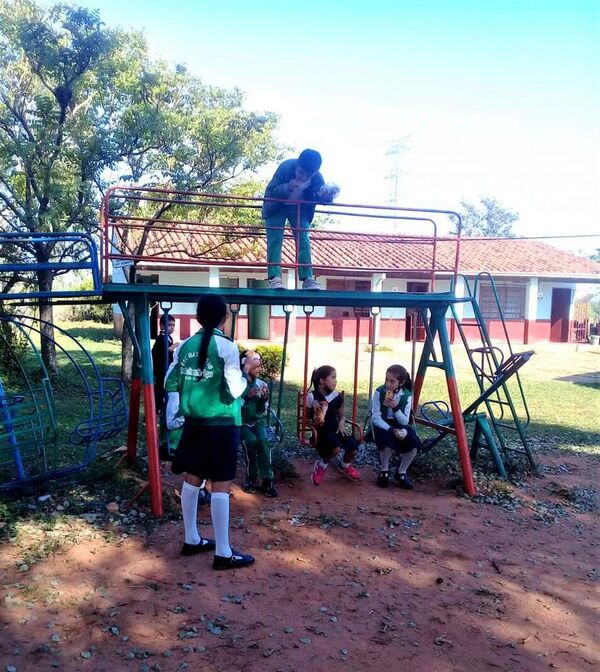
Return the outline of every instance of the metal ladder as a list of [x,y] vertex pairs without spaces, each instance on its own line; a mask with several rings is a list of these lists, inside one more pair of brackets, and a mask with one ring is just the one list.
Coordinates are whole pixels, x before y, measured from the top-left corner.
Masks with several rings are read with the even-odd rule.
[[[456,309],[456,304],[451,304],[451,311],[480,390],[480,397],[464,412],[474,412],[480,404],[484,403],[489,417],[504,453],[507,458],[513,453],[525,456],[533,470],[537,472],[537,467],[524,432],[531,419],[523,387],[518,370],[533,355],[533,351],[518,354],[513,351],[496,284],[491,274],[485,272],[477,275],[472,288],[466,277],[460,276],[464,282],[466,295],[473,310],[473,318],[460,318]],[[503,350],[492,343],[477,297],[479,287],[484,278],[491,286],[509,355],[506,359]],[[467,327],[476,328],[479,336],[480,345],[473,347],[466,332]],[[517,385],[517,403],[513,400],[507,383],[509,378],[514,378]],[[506,438],[512,434],[510,443]]]

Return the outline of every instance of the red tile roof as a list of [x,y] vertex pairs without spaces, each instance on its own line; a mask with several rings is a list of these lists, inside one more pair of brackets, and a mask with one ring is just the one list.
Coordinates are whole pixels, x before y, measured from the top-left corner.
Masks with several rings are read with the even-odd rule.
[[[319,269],[370,270],[377,269],[389,272],[404,272],[431,269],[433,248],[429,239],[400,235],[371,235],[344,233],[320,229],[311,231],[313,265]],[[520,274],[548,276],[597,276],[600,283],[600,264],[536,240],[509,239],[491,240],[472,238],[462,240],[459,270],[464,273],[487,271],[494,274]],[[186,224],[177,226],[177,230],[154,227],[145,249],[144,260],[166,264],[170,261],[191,262],[200,265],[204,262],[224,262],[239,266],[263,264],[266,258],[266,242],[263,229],[250,237],[250,230],[225,231],[212,226]],[[442,240],[437,243],[436,270],[453,270],[456,251],[456,241]],[[295,260],[293,240],[286,238],[282,258],[283,264],[293,264]]]

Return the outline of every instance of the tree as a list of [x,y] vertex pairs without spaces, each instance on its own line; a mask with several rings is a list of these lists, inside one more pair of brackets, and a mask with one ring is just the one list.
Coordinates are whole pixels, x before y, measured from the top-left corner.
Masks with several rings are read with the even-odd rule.
[[[88,10],[58,5],[48,10],[42,10],[29,0],[16,0],[2,3],[0,14],[0,202],[2,206],[0,224],[4,230],[19,232],[54,232],[93,229],[96,225],[97,194],[93,183],[106,163],[106,152],[98,118],[96,68],[115,48],[115,36],[102,25],[97,14]],[[59,255],[69,256],[69,249],[59,250],[57,243],[32,242],[20,245],[12,252],[42,264]],[[52,328],[43,324],[41,348],[44,361],[50,372],[56,369],[56,358],[52,338]],[[40,291],[51,291],[55,275],[49,270],[38,270],[34,281]],[[52,323],[52,305],[46,300],[40,300],[40,318]],[[14,276],[8,283],[24,280]]]
[[481,208],[461,200],[462,235],[473,237],[514,237],[513,224],[519,217],[518,213],[501,206],[496,199],[488,197],[480,197]]
[[[110,30],[103,25],[97,12],[61,5],[43,10],[31,0],[3,0],[0,10],[0,228],[9,231],[32,232],[98,231],[98,205],[109,180],[144,186],[160,185],[176,190],[225,191],[263,163],[280,156],[272,134],[278,121],[275,115],[244,110],[242,92],[207,86],[182,67],[149,60],[145,40],[139,33]],[[16,258],[46,262],[58,255],[69,256],[69,248],[62,250],[54,243],[30,243],[10,252]],[[137,253],[142,255],[151,227],[165,218],[176,216],[180,209],[175,197],[153,210],[146,206],[146,229],[135,243]],[[51,291],[55,273],[46,270],[38,272],[34,284],[43,291]],[[49,371],[55,369],[55,354],[49,338],[42,338],[42,354]],[[52,323],[52,305],[40,300],[40,317]],[[129,282],[135,282],[136,265],[129,270]],[[25,278],[15,276],[2,282],[23,282]],[[51,337],[52,329],[44,326],[44,335]],[[118,207],[133,207],[130,202]]]
[[[120,182],[149,187],[160,186],[175,191],[195,191],[221,193],[228,191],[242,195],[256,184],[245,177],[266,162],[279,157],[279,150],[273,137],[278,118],[272,113],[257,113],[244,110],[241,91],[207,86],[180,67],[173,71],[163,63],[149,64],[141,62],[139,73],[132,72],[128,80],[129,107],[117,118],[115,135],[121,145],[123,175]],[[174,194],[159,202],[124,201],[110,214],[117,218],[119,214],[134,215],[146,222],[143,229],[134,231],[125,229],[120,245],[136,256],[143,255],[153,230],[165,220],[202,221],[211,208],[197,209],[179,205],[180,197]],[[123,331],[123,379],[130,377],[132,353],[128,331]],[[241,223],[260,223],[256,213],[245,212]],[[128,282],[135,284],[138,264],[134,263],[127,272]],[[227,224],[225,211],[216,216],[216,220]],[[224,247],[232,242],[229,234],[222,234]]]

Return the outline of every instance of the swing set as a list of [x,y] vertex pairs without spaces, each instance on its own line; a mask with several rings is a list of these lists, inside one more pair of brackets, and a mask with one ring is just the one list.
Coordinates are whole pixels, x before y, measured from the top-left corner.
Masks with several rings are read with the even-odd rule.
[[[281,413],[291,316],[302,313],[305,321],[305,352],[302,400],[307,392],[311,322],[315,309],[332,306],[369,311],[371,352],[369,398],[372,393],[376,336],[382,311],[402,308],[421,317],[426,335],[418,365],[413,331],[414,421],[438,432],[427,443],[430,448],[449,435],[455,439],[466,493],[475,494],[471,461],[482,441],[490,449],[500,475],[512,450],[523,454],[535,466],[525,435],[529,414],[518,372],[533,354],[510,352],[506,358],[491,341],[476,300],[479,277],[466,293],[455,291],[460,263],[460,218],[457,213],[441,210],[343,204],[317,208],[317,219],[321,216],[359,223],[363,232],[333,229],[312,231],[312,248],[325,249],[335,258],[341,241],[356,243],[356,255],[337,264],[312,268],[320,275],[376,274],[397,273],[398,266],[367,267],[360,255],[361,247],[367,245],[378,251],[381,260],[403,258],[409,245],[413,263],[403,275],[428,281],[431,292],[337,291],[280,290],[239,287],[140,284],[116,280],[121,268],[128,266],[194,270],[227,267],[263,274],[265,269],[266,243],[259,212],[264,199],[152,188],[114,187],[107,191],[101,211],[100,256],[93,238],[86,234],[0,233],[0,241],[9,261],[0,263],[0,278],[6,273],[30,274],[33,279],[40,271],[88,273],[92,280],[91,290],[55,289],[22,291],[18,286],[0,292],[0,301],[25,308],[39,303],[88,302],[94,299],[119,305],[133,343],[134,361],[128,413],[122,382],[103,376],[80,340],[63,329],[27,314],[0,314],[0,323],[20,333],[28,348],[26,356],[13,351],[5,330],[0,340],[13,362],[0,380],[0,489],[10,489],[72,474],[85,468],[95,458],[99,444],[127,428],[126,463],[134,462],[137,452],[140,407],[143,396],[149,481],[136,496],[149,488],[153,514],[160,517],[163,511],[150,332],[150,307],[158,302],[162,307],[165,321],[174,302],[195,303],[202,294],[220,294],[231,307],[233,337],[241,305],[282,306],[285,318],[281,372],[271,424],[272,437],[282,439]],[[481,394],[463,410],[450,345],[456,328],[465,347]],[[443,371],[449,400],[419,403],[428,368]],[[62,378],[46,371],[39,349],[46,339],[63,355]],[[299,268],[293,231],[284,230],[281,267],[296,275]],[[429,235],[364,233],[378,223],[430,227]],[[362,316],[356,312],[354,379],[351,423],[357,429],[358,358]],[[46,244],[51,254],[49,260],[23,264],[17,250]],[[438,236],[438,218],[450,218],[459,223],[457,236]],[[462,308],[470,304],[479,340],[470,344]],[[306,442],[307,412],[301,401],[298,414],[299,439]],[[83,400],[76,414],[60,405],[65,395]],[[518,404],[513,400],[507,382],[514,377],[518,383]],[[469,451],[466,425],[474,424],[473,441]],[[441,292],[435,285],[442,280],[449,285]],[[49,337],[49,327],[56,329],[57,337]],[[506,438],[511,431],[518,441]]]
[[[460,260],[460,216],[455,212],[439,210],[345,204],[317,208],[317,213],[340,219],[358,218],[364,231],[377,222],[429,225],[433,231],[427,236],[411,234],[378,235],[339,230],[313,231],[312,245],[333,248],[341,240],[382,248],[382,260],[397,253],[403,246],[412,245],[416,262],[407,272],[409,276],[429,280],[431,293],[400,292],[279,290],[262,288],[117,283],[111,275],[119,265],[136,264],[144,268],[209,269],[216,266],[264,273],[266,241],[259,214],[263,199],[162,189],[114,186],[107,192],[101,212],[103,289],[103,298],[120,306],[134,346],[134,368],[131,388],[127,451],[124,460],[131,464],[136,457],[140,402],[144,399],[149,481],[136,496],[149,488],[154,515],[162,516],[162,498],[150,339],[150,306],[156,303],[178,302],[193,303],[203,294],[219,294],[232,308],[232,337],[241,305],[282,306],[285,317],[282,361],[275,416],[280,419],[290,323],[293,314],[301,310],[305,320],[305,350],[303,384],[297,415],[300,441],[306,441],[307,421],[303,400],[307,391],[311,317],[317,307],[331,306],[370,310],[371,330],[371,364],[369,391],[372,395],[375,340],[381,310],[403,308],[421,316],[426,334],[418,365],[413,337],[414,420],[438,432],[437,442],[450,435],[456,440],[465,491],[472,496],[475,492],[471,460],[483,439],[492,453],[499,472],[505,476],[504,462],[512,445],[502,437],[505,430],[515,428],[522,443],[521,451],[533,462],[524,434],[525,423],[520,418],[506,383],[533,353],[512,354],[504,363],[496,346],[492,345],[480,311],[475,310],[475,320],[482,336],[482,344],[466,349],[481,390],[480,396],[463,411],[454,368],[448,319],[464,340],[459,305],[477,306],[476,292],[461,297],[454,291]],[[428,402],[418,407],[427,369],[440,369],[445,375],[448,402]],[[317,274],[384,273],[397,271],[392,267],[369,268],[361,264],[360,257],[337,266],[313,267]],[[297,274],[299,265],[294,247],[294,233],[284,229],[282,268]],[[361,317],[357,314],[353,397],[351,422],[357,427],[358,363]],[[443,237],[436,232],[440,216],[459,222],[457,236]],[[441,242],[453,244],[453,255],[439,255]],[[470,450],[465,426],[475,423],[474,439]],[[435,291],[439,278],[451,279],[447,291]],[[476,365],[476,356],[485,360],[483,365]],[[133,306],[133,320],[129,312],[129,304]]]

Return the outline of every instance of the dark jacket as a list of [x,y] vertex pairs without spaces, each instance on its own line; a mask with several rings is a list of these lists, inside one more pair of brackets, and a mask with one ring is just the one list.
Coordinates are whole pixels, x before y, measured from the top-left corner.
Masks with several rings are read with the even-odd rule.
[[168,366],[173,362],[173,353],[165,347],[165,338],[167,338],[169,347],[173,345],[173,339],[170,335],[166,335],[161,333],[157,337],[152,349],[153,370],[156,379],[156,383],[161,389],[163,388],[164,380]]
[[[289,182],[295,178],[296,174],[297,159],[290,159],[281,163],[267,186],[265,193],[265,198],[288,199],[290,195]],[[330,203],[332,199],[324,199],[317,197],[317,193],[324,184],[324,179],[319,171],[313,177],[307,189],[304,190],[301,200],[309,201],[313,202],[301,206],[301,216],[306,217],[310,223],[314,216],[315,206],[314,202],[324,203]],[[266,219],[272,216],[284,207],[294,207],[285,204],[284,202],[264,201],[262,209],[262,217]]]

